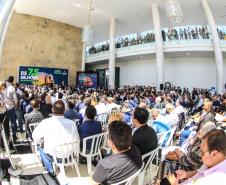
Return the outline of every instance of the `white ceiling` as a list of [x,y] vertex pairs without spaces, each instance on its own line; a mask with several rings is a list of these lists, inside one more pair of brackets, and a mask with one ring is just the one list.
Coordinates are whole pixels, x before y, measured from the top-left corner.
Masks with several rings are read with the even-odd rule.
[[[204,25],[208,24],[203,10],[201,4],[200,0],[180,0],[184,11],[184,22],[179,25],[174,25],[168,22],[165,12],[164,5],[164,0],[93,0],[93,7],[94,9],[91,13],[91,23],[94,29],[95,35],[95,42],[106,40],[109,38],[109,21],[111,16],[115,17],[117,21],[116,28],[116,35],[122,35],[130,33],[135,33],[153,29],[151,6],[151,1],[157,1],[159,6],[161,22],[162,27],[184,26],[191,25]],[[43,17],[72,25],[81,28],[87,24],[90,0],[16,0],[15,8],[18,13],[26,14]],[[216,21],[216,24],[221,25],[226,25],[226,0],[209,0],[210,5]]]

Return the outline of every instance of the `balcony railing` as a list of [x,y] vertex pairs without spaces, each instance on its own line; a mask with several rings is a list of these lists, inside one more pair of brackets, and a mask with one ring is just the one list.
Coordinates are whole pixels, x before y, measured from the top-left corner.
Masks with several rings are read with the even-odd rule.
[[[210,30],[208,26],[194,26],[190,27],[189,26],[185,27],[180,27],[169,29],[166,28],[162,29],[162,35],[164,43],[164,45],[170,46],[177,45],[183,45],[185,44],[190,45],[188,44],[193,45],[194,43],[201,44],[210,44],[212,39],[212,34],[211,36]],[[138,37],[138,34],[131,34],[127,36],[118,37],[116,40],[115,45],[116,49],[121,51],[122,50],[130,50],[130,49],[135,47],[136,46],[142,45],[147,44],[155,44],[155,35],[152,30],[148,32],[142,32]],[[98,53],[107,52],[109,49],[109,45],[108,41],[104,41],[106,42],[101,42],[101,44],[96,44],[95,46],[91,46],[87,48],[87,56],[92,55],[97,55]],[[226,42],[226,26],[218,26],[218,34],[223,44],[225,40]]]
[[[177,40],[165,41],[164,44],[164,52],[171,52],[202,51],[206,52],[213,51],[214,51],[212,40],[213,39],[193,39],[189,40]],[[131,56],[137,55],[150,54],[154,54],[156,51],[156,47],[155,42],[151,42],[153,43],[144,43],[136,45],[132,45],[124,47],[116,48],[116,58]],[[105,51],[99,52],[91,55],[87,54],[86,61],[87,63],[101,61],[108,60],[109,58],[109,51],[107,50]],[[223,52],[226,52],[226,40],[221,40],[220,43],[221,43],[221,47]]]

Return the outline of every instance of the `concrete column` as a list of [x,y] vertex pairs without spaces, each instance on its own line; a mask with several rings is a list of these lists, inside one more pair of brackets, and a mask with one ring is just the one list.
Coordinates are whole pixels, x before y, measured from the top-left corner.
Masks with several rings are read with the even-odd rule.
[[163,45],[163,41],[161,31],[161,26],[159,12],[158,8],[156,3],[153,3],[152,6],[152,10],[153,22],[155,33],[156,53],[156,86],[157,90],[160,90],[160,84],[164,83],[164,58]]
[[86,42],[83,42],[83,46],[82,59],[82,71],[85,71],[86,55]]
[[220,40],[218,35],[217,28],[213,15],[207,0],[201,0],[202,5],[209,23],[210,29],[211,30],[213,43],[215,55],[216,64],[217,76],[217,80],[216,84],[217,88],[217,92],[220,94],[223,94],[224,92],[224,71],[223,73],[224,68],[224,64],[223,59],[222,52],[220,44]]
[[110,88],[114,89],[115,87],[115,49],[116,51],[115,46],[115,26],[116,22],[115,17],[111,17],[110,20],[110,35],[109,52],[109,88]]
[[2,58],[3,50],[5,42],[6,36],[8,29],[9,24],[14,11],[13,8],[15,1],[16,0],[9,0],[5,2],[4,6],[1,11],[0,14],[0,66],[1,68],[1,64]]

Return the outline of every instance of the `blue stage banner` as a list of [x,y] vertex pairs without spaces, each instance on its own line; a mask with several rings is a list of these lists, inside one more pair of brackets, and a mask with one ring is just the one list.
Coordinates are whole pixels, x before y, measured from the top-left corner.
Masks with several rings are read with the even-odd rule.
[[19,69],[19,82],[20,84],[35,85],[45,85],[55,83],[53,84],[64,85],[68,86],[68,69],[50,68],[39,67],[25,66],[20,66]]

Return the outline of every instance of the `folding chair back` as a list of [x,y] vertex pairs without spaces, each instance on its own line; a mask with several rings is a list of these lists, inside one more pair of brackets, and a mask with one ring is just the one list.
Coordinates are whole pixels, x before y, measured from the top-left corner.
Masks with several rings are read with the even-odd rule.
[[112,185],[123,185],[121,184],[126,185],[131,185],[133,181],[140,173],[144,167],[144,162],[142,166],[135,174],[134,174],[129,177],[128,178],[117,183],[111,184]]
[[65,172],[64,167],[67,166],[75,166],[78,176],[80,176],[80,172],[78,166],[78,160],[79,156],[80,144],[79,142],[70,142],[72,143],[67,143],[60,145],[54,147],[54,151],[53,155],[54,163],[58,166],[60,167],[60,171],[65,175]]

